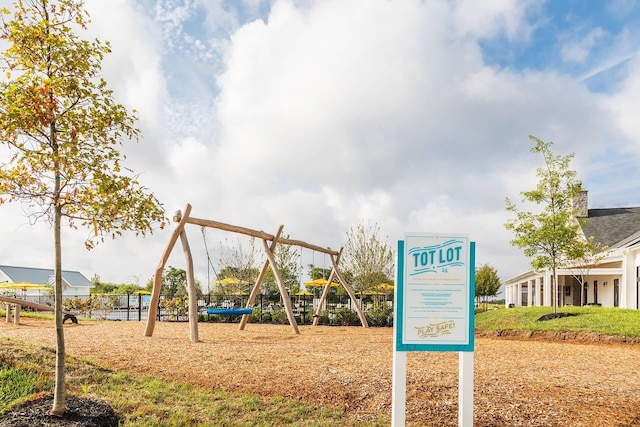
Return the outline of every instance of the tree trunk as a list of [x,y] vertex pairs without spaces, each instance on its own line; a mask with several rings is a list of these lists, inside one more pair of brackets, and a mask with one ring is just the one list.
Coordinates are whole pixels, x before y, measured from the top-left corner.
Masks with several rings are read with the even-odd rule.
[[552,270],[552,277],[553,283],[552,290],[553,294],[552,296],[553,302],[552,300],[553,308],[553,314],[557,313],[558,305],[558,284],[556,270],[555,265],[554,265]]
[[[54,277],[55,283],[54,313],[56,334],[55,382],[53,403],[51,413],[55,415],[63,415],[66,411],[65,378],[65,345],[63,325],[62,284],[62,266],[61,243],[61,220],[62,212],[60,204],[56,203],[54,209],[54,235],[55,257]],[[56,182],[59,186],[59,177]]]

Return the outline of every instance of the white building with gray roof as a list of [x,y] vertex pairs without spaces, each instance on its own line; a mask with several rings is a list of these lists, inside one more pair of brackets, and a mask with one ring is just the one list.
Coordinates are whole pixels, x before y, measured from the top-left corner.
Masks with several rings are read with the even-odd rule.
[[[584,220],[581,226],[584,238],[590,238],[607,248],[602,258],[592,265],[579,265],[557,270],[558,278],[558,306],[573,305],[599,305],[607,307],[617,307],[631,309],[640,309],[640,207],[626,207],[595,209],[588,209],[588,192],[582,191],[576,201],[577,216]],[[553,306],[552,273],[546,269],[541,271],[529,270],[509,279],[503,283],[505,290],[505,302],[508,306]],[[585,282],[581,285],[579,278]]]
[[[0,292],[5,293],[14,293],[18,297],[30,299],[34,297],[42,297],[46,290],[42,290],[49,285],[53,291],[54,275],[54,269],[24,267],[0,265]],[[62,270],[63,284],[63,298],[85,298],[90,295],[90,290],[95,285],[80,272],[76,271]],[[30,285],[41,285],[36,289],[30,289]],[[24,288],[19,288],[22,283]]]

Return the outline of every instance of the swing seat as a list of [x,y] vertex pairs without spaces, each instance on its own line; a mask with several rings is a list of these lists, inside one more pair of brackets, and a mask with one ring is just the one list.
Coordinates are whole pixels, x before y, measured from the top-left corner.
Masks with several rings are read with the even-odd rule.
[[253,311],[252,308],[215,308],[211,307],[207,309],[207,314],[224,315],[237,315],[252,314]]

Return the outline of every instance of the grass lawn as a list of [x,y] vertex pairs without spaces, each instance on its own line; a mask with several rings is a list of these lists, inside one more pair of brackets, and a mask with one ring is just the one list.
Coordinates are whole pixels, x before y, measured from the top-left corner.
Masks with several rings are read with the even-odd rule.
[[606,335],[621,336],[631,336],[636,337],[640,336],[640,310],[635,310],[591,306],[587,307],[558,307],[558,313],[571,313],[577,315],[542,321],[537,320],[542,316],[553,312],[551,307],[520,307],[508,309],[501,308],[476,314],[475,324],[477,329],[482,332],[487,332],[501,330],[561,331],[578,331],[595,332]]
[[[382,422],[372,423],[353,422],[343,419],[341,411],[284,398],[268,398],[253,394],[233,393],[150,377],[146,377],[103,368],[91,362],[67,357],[67,385],[70,395],[106,400],[121,418],[124,426],[170,427],[215,425],[220,426],[279,426],[284,425],[307,426],[347,426],[356,425],[373,426],[386,425]],[[52,393],[53,383],[50,377],[53,373],[54,353],[50,349],[7,338],[0,338],[0,416],[15,404]]]

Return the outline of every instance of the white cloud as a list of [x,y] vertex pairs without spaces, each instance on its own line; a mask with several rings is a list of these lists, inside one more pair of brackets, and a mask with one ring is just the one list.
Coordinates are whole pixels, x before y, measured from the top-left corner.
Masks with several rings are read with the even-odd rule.
[[[634,102],[640,89],[637,69],[629,67],[615,94],[593,93],[581,82],[553,70],[536,72],[485,64],[480,41],[497,36],[526,45],[539,18],[537,2],[497,1],[490,2],[388,1],[383,0],[274,2],[266,16],[255,18],[269,3],[255,1],[233,8],[223,3],[169,0],[145,1],[146,11],[125,0],[90,3],[94,33],[112,42],[113,52],[105,63],[105,78],[116,91],[118,100],[139,111],[143,142],[126,150],[132,166],[165,204],[169,215],[191,202],[194,216],[274,233],[281,223],[291,238],[338,249],[348,229],[367,219],[377,222],[393,244],[407,231],[468,232],[478,245],[478,262],[495,265],[503,277],[513,276],[528,266],[521,252],[509,246],[504,197],[519,200],[518,193],[535,185],[535,169],[542,161],[530,153],[529,133],[554,142],[557,153],[576,152],[576,165],[596,204],[620,185],[613,172],[624,161],[635,165],[640,155],[633,147],[640,131],[634,120],[639,114]],[[171,227],[143,240],[129,235],[87,252],[82,248],[83,232],[68,233],[64,264],[89,276],[96,272],[106,281],[120,281],[135,275],[144,282],[150,277],[168,240]],[[45,266],[51,252],[47,227],[17,227],[24,222],[17,208],[0,207],[3,239],[21,243],[21,250],[0,251],[0,263]],[[207,268],[199,227],[187,227],[198,275],[203,281]],[[208,235],[210,248],[215,248],[225,235],[213,230]],[[168,265],[184,266],[181,250],[175,250]],[[227,13],[216,18],[215,10]]]
[[594,46],[606,36],[606,32],[601,28],[597,27],[590,30],[585,36],[578,39],[568,41],[563,44],[561,48],[561,56],[564,61],[577,62],[582,62],[586,60]]
[[627,72],[627,77],[623,84],[618,89],[615,94],[606,100],[606,105],[612,112],[615,116],[619,127],[629,138],[634,143],[623,144],[622,148],[626,151],[640,153],[640,124],[637,119],[640,115],[640,106],[637,101],[640,96],[640,58],[637,54],[628,64],[626,68]]
[[517,41],[527,41],[535,27],[527,18],[527,13],[541,6],[540,2],[528,0],[524,1],[514,0],[487,0],[480,2],[472,0],[458,0],[453,2],[454,10],[452,25],[455,30],[460,34],[482,39],[504,35],[507,39]]

